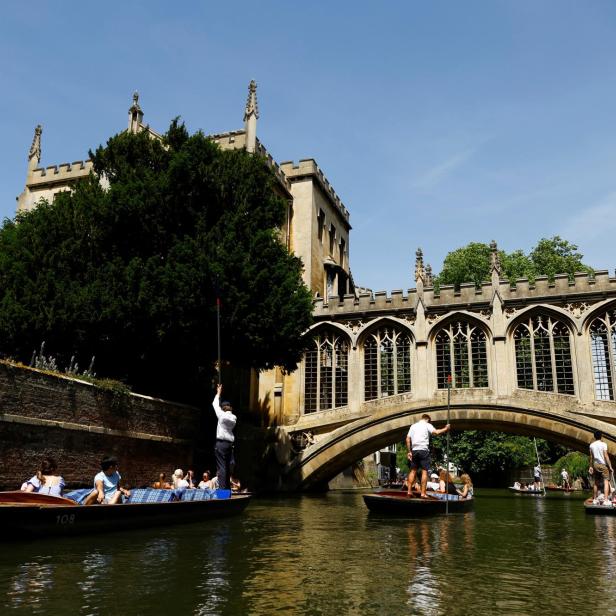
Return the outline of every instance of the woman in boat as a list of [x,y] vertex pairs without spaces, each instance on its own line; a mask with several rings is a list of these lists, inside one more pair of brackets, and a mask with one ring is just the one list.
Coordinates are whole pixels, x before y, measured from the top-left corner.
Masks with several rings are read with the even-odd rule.
[[211,478],[211,474],[209,470],[207,470],[203,472],[202,481],[198,484],[198,488],[201,489],[205,489],[210,487],[209,484]]
[[457,491],[461,499],[462,498],[473,498],[473,486],[472,481],[470,477],[467,473],[461,475],[460,479],[463,485],[462,490]]
[[449,494],[456,495],[459,493],[455,487],[453,477],[444,469],[439,470],[439,491],[443,492],[443,493],[447,492]]
[[159,474],[159,478],[158,481],[154,482],[152,485],[153,488],[158,489],[171,489],[171,485],[170,483],[166,481],[166,475],[163,471]]
[[51,458],[45,458],[42,461],[40,470],[29,480],[22,486],[22,490],[28,492],[34,492],[54,496],[60,496],[65,485],[63,477],[57,474],[57,463]]
[[173,474],[173,489],[178,490],[184,490],[189,487],[189,483],[184,478],[184,474],[182,469],[176,469]]

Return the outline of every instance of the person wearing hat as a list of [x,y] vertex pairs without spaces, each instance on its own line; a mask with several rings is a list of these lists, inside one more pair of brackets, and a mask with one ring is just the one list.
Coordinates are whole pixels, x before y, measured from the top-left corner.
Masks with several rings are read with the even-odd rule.
[[218,419],[216,434],[215,455],[219,487],[226,490],[230,490],[230,473],[233,456],[233,445],[235,438],[233,432],[237,419],[233,413],[232,404],[228,401],[219,402],[223,387],[222,384],[217,384],[217,391],[212,404]]
[[431,473],[429,481],[427,483],[427,490],[438,491],[440,488],[439,478],[438,474],[433,472],[434,473]]

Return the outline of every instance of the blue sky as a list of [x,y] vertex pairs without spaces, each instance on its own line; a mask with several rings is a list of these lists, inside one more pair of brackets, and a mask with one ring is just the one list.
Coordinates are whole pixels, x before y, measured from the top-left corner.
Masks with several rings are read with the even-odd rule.
[[437,273],[447,252],[471,241],[497,241],[502,249],[528,251],[541,238],[558,234],[577,244],[590,266],[615,272],[616,253],[616,3],[609,1],[396,1],[392,2],[344,1],[300,4],[287,2],[116,2],[71,4],[39,2],[6,2],[0,23],[0,115],[3,127],[0,154],[0,218],[12,217],[23,185],[34,125],[43,124],[43,166],[79,160],[114,133],[125,128],[132,92],[138,89],[146,120],[157,130],[164,130],[173,116],[181,115],[189,129],[212,133],[241,128],[248,81],[257,80],[260,111],[258,136],[278,161],[315,158],[351,213],[351,265],[357,284],[385,290],[413,287],[414,251],[419,245]]

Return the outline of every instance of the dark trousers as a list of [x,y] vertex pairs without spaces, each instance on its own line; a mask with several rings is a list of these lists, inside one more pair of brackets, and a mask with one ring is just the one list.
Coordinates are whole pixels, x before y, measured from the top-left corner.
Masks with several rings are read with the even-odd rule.
[[233,443],[223,440],[216,440],[215,447],[215,455],[219,488],[224,489],[230,489],[230,468],[233,455]]

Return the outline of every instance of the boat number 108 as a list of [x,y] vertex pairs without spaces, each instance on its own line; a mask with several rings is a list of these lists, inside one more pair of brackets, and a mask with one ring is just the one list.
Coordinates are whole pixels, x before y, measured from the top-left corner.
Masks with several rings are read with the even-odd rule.
[[64,514],[62,515],[57,515],[56,518],[56,523],[57,525],[61,525],[74,524],[75,520],[75,514]]

